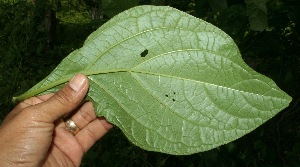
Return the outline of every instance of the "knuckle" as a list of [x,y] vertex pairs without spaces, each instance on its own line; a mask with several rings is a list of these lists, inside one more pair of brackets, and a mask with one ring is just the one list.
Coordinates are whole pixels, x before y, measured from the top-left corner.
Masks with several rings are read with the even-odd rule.
[[91,141],[95,141],[99,139],[98,138],[97,136],[92,129],[88,126],[87,126],[86,130],[85,128],[86,134],[93,140]]
[[24,116],[30,117],[33,117],[31,116],[35,113],[32,111],[32,107],[28,107],[24,108],[21,112]]
[[62,89],[56,93],[56,95],[54,97],[58,102],[64,105],[66,104],[73,103],[74,103],[74,99],[75,99],[73,94],[73,90],[69,89],[71,88],[65,87],[67,88]]
[[91,122],[89,121],[93,120],[93,118],[88,112],[81,109],[79,111],[80,117],[83,117],[81,118],[87,122]]

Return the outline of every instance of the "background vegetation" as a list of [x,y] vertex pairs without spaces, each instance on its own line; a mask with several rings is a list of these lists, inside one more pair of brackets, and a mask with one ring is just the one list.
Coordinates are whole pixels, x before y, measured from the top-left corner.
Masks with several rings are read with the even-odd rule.
[[26,0],[0,0],[0,123],[8,112],[16,105],[11,102],[12,96],[21,94],[42,79],[55,68],[58,63],[73,50],[80,47],[88,35],[116,14],[133,6],[146,4],[159,5],[169,5],[203,19],[219,27],[233,38],[239,47],[245,61],[257,71],[271,78],[285,91],[293,97],[293,101],[289,107],[256,130],[240,139],[210,151],[186,156],[175,156],[146,151],[132,145],[117,128],[114,129],[94,146],[85,156],[82,166],[137,166],[141,167],[164,166],[186,166],[190,167],[203,166],[207,167],[214,166],[225,167],[229,166],[278,167],[287,166],[292,167],[300,164],[300,76],[300,0],[294,0]]

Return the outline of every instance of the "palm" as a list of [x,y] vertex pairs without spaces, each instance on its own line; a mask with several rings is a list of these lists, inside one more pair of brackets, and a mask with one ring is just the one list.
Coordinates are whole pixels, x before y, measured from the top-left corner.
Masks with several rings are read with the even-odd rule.
[[79,166],[84,153],[82,147],[74,135],[69,132],[64,128],[65,126],[63,122],[62,121],[58,123],[59,124],[55,127],[53,139],[53,144],[50,149],[49,151],[49,155],[46,160],[46,164],[51,164],[51,166]]
[[[86,102],[79,107],[75,112],[74,110],[70,117],[77,125],[80,131],[75,135],[66,130],[64,121],[61,119],[57,120],[54,124],[52,143],[51,142],[49,150],[45,161],[44,166],[53,166],[57,167],[70,166],[80,166],[81,161],[84,153],[88,151],[90,147],[108,131],[113,126],[103,118],[97,118],[95,114],[93,106],[91,102]],[[33,105],[41,103],[51,97],[54,94],[50,94],[42,96],[30,98],[26,101],[27,105]]]
[[49,151],[47,159],[45,164],[49,163],[53,166],[80,166],[81,161],[84,154],[93,144],[109,130],[113,126],[103,118],[96,118],[96,116],[91,103],[86,103],[77,111],[75,111],[71,118],[76,123],[80,130],[75,136],[71,133],[65,129],[65,124],[62,119],[58,120],[55,124],[52,145]]

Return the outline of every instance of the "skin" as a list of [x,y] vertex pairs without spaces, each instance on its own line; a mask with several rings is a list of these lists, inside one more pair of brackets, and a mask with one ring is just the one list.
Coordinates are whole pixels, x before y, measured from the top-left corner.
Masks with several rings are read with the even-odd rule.
[[[18,104],[8,115],[3,121],[0,127],[0,167],[5,166],[16,167],[14,166],[23,167],[53,166],[57,167],[72,166],[76,167],[80,166],[83,155],[91,148],[93,144],[109,131],[113,126],[103,118],[96,117],[92,103],[83,100],[88,90],[88,80],[86,76],[78,74],[67,84],[60,90],[54,94],[50,94],[37,97],[30,98]],[[79,128],[79,132],[74,135],[65,129],[65,124],[62,118],[68,116],[76,123]]]

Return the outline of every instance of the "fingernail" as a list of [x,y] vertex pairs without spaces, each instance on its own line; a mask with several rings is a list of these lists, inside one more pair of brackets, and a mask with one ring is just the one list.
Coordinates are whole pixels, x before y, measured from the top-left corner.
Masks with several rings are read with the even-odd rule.
[[83,88],[84,84],[85,86],[86,79],[83,75],[79,74],[75,76],[70,80],[69,85],[73,90],[77,92],[78,91]]

